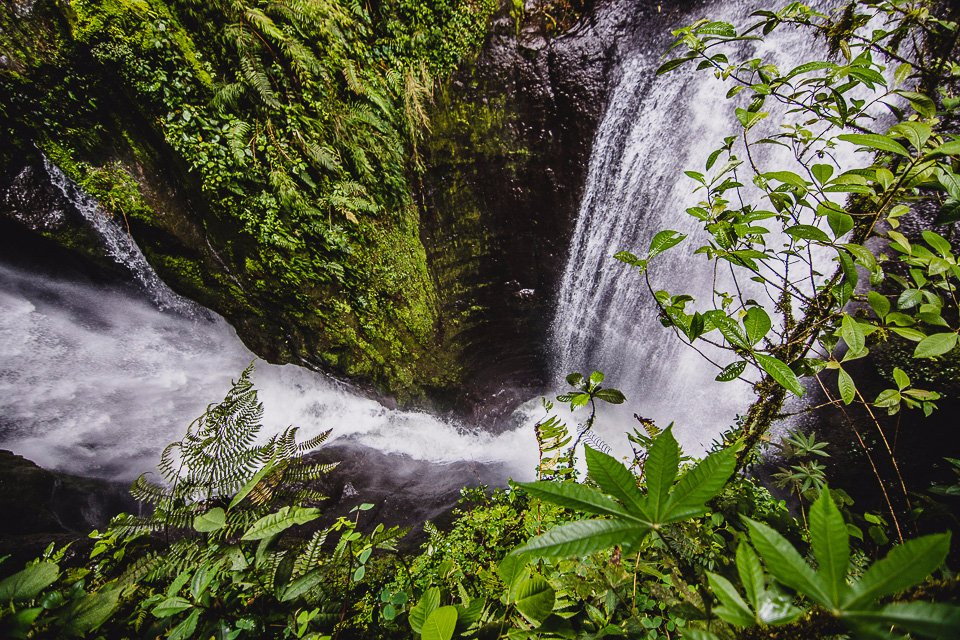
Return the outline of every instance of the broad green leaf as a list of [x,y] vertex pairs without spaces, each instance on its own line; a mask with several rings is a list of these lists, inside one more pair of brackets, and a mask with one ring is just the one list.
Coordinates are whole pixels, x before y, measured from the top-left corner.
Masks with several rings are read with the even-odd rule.
[[909,91],[900,90],[895,92],[907,99],[911,105],[919,114],[925,118],[930,118],[936,116],[936,105],[930,97],[920,93]]
[[874,622],[888,626],[892,624],[906,631],[928,637],[948,639],[960,637],[960,607],[949,604],[920,601],[891,603],[878,611],[853,612],[844,617],[855,621]]
[[215,507],[209,511],[196,517],[193,524],[195,530],[203,533],[216,531],[224,527],[226,522],[226,518],[224,510],[220,507]]
[[930,230],[922,230],[922,236],[926,243],[937,251],[941,256],[945,257],[950,255],[952,251],[952,246],[947,240],[940,235]]
[[802,224],[786,228],[784,231],[793,238],[810,240],[827,244],[831,242],[830,238],[824,231],[813,225]]
[[596,392],[594,397],[611,404],[621,404],[625,401],[625,397],[622,392],[617,389],[611,388],[603,388]]
[[842,134],[837,137],[841,140],[864,147],[887,152],[891,152],[909,158],[910,154],[905,147],[891,137],[877,134]]
[[736,379],[742,374],[746,367],[747,363],[741,360],[742,361],[736,361],[725,367],[721,371],[715,378],[717,381],[724,382]]
[[656,75],[661,75],[679,67],[679,66],[696,58],[695,54],[668,61],[660,66],[656,71]]
[[425,591],[416,605],[412,607],[409,613],[408,620],[411,627],[416,633],[421,633],[426,620],[439,606],[441,595],[439,589],[435,587],[431,587]]
[[648,260],[677,245],[685,239],[686,235],[676,231],[670,230],[664,230],[657,233],[651,241],[648,253]]
[[868,294],[868,303],[873,310],[880,319],[884,319],[890,311],[891,306],[889,301],[886,297],[879,293],[871,290]]
[[942,355],[952,350],[957,344],[958,337],[956,333],[938,333],[927,336],[918,343],[913,354],[913,358],[930,358]]
[[315,508],[292,507],[288,506],[280,508],[277,512],[258,519],[244,534],[241,540],[261,540],[278,534],[295,525],[305,524],[319,517],[320,511]]
[[512,586],[519,578],[523,576],[526,570],[526,562],[520,555],[507,554],[499,563],[497,571],[498,575],[509,592]]
[[762,177],[768,180],[774,180],[800,188],[806,189],[810,183],[794,172],[786,171],[775,171],[761,174]]
[[838,239],[854,228],[854,220],[848,213],[831,210],[827,214],[828,223],[836,238]]
[[943,186],[951,198],[956,199],[960,199],[960,176],[950,171],[940,171],[938,178],[939,183]]
[[628,545],[637,543],[649,533],[650,529],[631,521],[603,520],[582,520],[557,526],[543,534],[532,539],[510,553],[517,554],[529,554],[535,557],[556,557],[583,556],[616,545]]
[[780,534],[767,525],[745,517],[744,520],[748,527],[751,541],[764,561],[769,572],[776,580],[824,605],[829,606],[830,598],[822,579],[804,560],[793,546]]
[[850,558],[849,534],[843,518],[833,499],[829,490],[824,489],[809,510],[809,524],[811,544],[818,564],[818,573],[822,578],[832,605],[836,607],[841,605],[843,597],[848,589],[846,581]]
[[595,481],[602,491],[618,499],[628,511],[637,516],[646,514],[646,502],[644,496],[637,487],[636,477],[621,463],[609,455],[586,446],[585,451],[585,459],[587,464],[589,477]]
[[563,482],[545,481],[539,481],[528,483],[515,483],[532,496],[557,505],[598,515],[609,515],[631,519],[636,518],[625,511],[621,506],[598,491],[594,489],[572,481]]
[[40,562],[6,578],[0,584],[0,602],[7,602],[11,601],[20,602],[33,599],[44,589],[55,582],[59,575],[59,568],[57,564],[50,562]]
[[782,386],[798,397],[802,397],[804,392],[803,387],[796,375],[787,365],[775,357],[758,353],[754,355],[763,370]]
[[901,136],[907,139],[918,151],[921,150],[932,132],[931,126],[918,122],[907,121],[897,124],[889,130],[890,135]]
[[510,593],[511,600],[522,615],[533,624],[538,624],[547,618],[552,613],[556,599],[554,590],[546,580],[539,575],[533,574],[516,584]]
[[960,221],[960,200],[952,198],[948,198],[939,212],[935,220],[935,224],[942,225]]
[[100,591],[88,594],[68,608],[63,615],[65,620],[68,620],[67,626],[75,633],[86,636],[106,622],[117,608],[121,592],[121,588],[115,586],[103,587]]
[[162,601],[155,606],[152,611],[153,615],[158,618],[167,618],[189,609],[193,606],[187,599],[179,596],[171,596]]
[[852,403],[856,394],[856,387],[852,378],[844,369],[840,368],[838,371],[838,386],[843,402],[848,405]]
[[760,307],[755,306],[749,308],[743,321],[747,337],[751,345],[755,345],[763,338],[767,335],[772,326],[772,322],[764,309]]
[[847,610],[868,606],[879,598],[895,594],[921,582],[942,564],[949,550],[950,533],[923,536],[910,540],[894,548],[882,559],[877,561],[866,570],[860,580],[853,587],[844,605]]
[[192,637],[196,630],[199,619],[201,613],[201,609],[194,609],[188,616],[172,629],[166,637],[166,640],[186,640]]
[[235,495],[229,504],[227,510],[232,509],[244,499],[274,467],[274,460],[272,459],[253,475]]
[[670,493],[665,510],[665,521],[674,522],[694,517],[706,512],[706,502],[718,495],[735,469],[737,446],[729,446],[721,450],[711,454],[685,472]]
[[736,551],[736,564],[739,576],[749,602],[757,609],[760,597],[765,590],[765,579],[759,559],[753,550],[745,541],[741,541]]
[[727,579],[712,572],[707,572],[708,581],[712,593],[719,599],[721,606],[714,609],[716,614],[725,621],[739,627],[750,627],[756,624],[755,615],[734,587]]
[[665,507],[670,489],[678,473],[680,456],[679,445],[672,433],[673,428],[669,427],[655,438],[649,449],[648,454],[644,467],[644,477],[646,484],[648,513],[655,522],[664,522]]
[[899,390],[902,390],[910,386],[911,382],[909,377],[903,370],[896,366],[893,371],[893,376]]
[[423,624],[421,632],[421,640],[451,640],[456,627],[457,617],[457,611],[455,606],[444,606],[436,609],[429,615]]
[[829,181],[835,170],[833,166],[828,164],[813,164],[811,171],[815,179],[821,184],[825,184]]
[[865,337],[863,329],[860,325],[853,317],[848,314],[844,314],[842,318],[840,330],[840,335],[844,340],[852,353],[859,353],[865,348]]
[[325,580],[325,576],[321,573],[319,569],[314,569],[299,577],[290,582],[283,590],[280,599],[283,602],[293,600],[305,594]]
[[704,315],[706,319],[716,327],[731,345],[747,349],[751,347],[739,324],[727,315],[724,311],[715,309],[706,312]]

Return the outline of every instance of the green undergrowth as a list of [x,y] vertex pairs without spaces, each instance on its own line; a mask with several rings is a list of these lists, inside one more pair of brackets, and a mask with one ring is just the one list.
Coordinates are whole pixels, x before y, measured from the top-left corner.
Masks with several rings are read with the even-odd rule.
[[163,278],[243,326],[262,326],[262,335],[246,336],[253,343],[272,343],[265,351],[286,360],[306,356],[406,399],[418,398],[425,387],[450,385],[459,374],[448,354],[436,347],[440,307],[420,235],[419,213],[413,197],[415,178],[422,169],[417,149],[429,127],[427,110],[434,84],[479,51],[495,1],[422,3],[398,0],[368,5],[340,0],[324,2],[194,2],[190,0],[82,0],[68,4],[43,0],[22,17],[12,7],[0,11],[0,49],[10,61],[0,71],[0,128],[19,150],[4,157],[7,165],[39,148],[133,233]]

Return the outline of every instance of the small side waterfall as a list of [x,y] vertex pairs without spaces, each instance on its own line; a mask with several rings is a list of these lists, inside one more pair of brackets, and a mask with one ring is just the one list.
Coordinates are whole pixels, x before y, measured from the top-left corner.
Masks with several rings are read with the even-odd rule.
[[71,180],[50,159],[43,155],[43,164],[52,185],[57,188],[83,218],[101,240],[103,250],[119,265],[125,268],[148,295],[161,309],[174,311],[187,315],[196,315],[201,312],[201,308],[173,292],[156,274],[127,230],[123,229],[112,216],[101,208],[98,203],[81,189]]
[[[211,403],[222,398],[232,381],[256,356],[242,344],[232,327],[219,316],[174,294],[152,270],[132,238],[48,160],[49,179],[97,232],[108,255],[129,270],[142,293],[125,286],[105,285],[80,276],[72,278],[17,266],[0,258],[0,427],[0,448],[10,449],[48,468],[113,479],[128,479],[153,468],[164,445],[182,437],[187,425]],[[333,439],[433,463],[471,461],[503,467],[502,476],[529,477],[536,463],[537,450],[533,431],[526,425],[495,435],[423,412],[392,410],[321,374],[293,365],[278,366],[260,362],[253,378],[265,407],[265,437],[294,424],[304,439],[333,428]]]
[[[653,419],[661,426],[676,421],[678,438],[691,451],[701,450],[750,405],[752,390],[742,382],[716,383],[716,370],[661,325],[655,304],[643,278],[612,257],[620,249],[643,253],[657,230],[672,229],[690,235],[685,245],[659,261],[650,272],[654,287],[705,299],[712,295],[714,274],[708,261],[691,253],[704,237],[698,221],[683,212],[699,200],[683,170],[702,170],[706,157],[737,129],[732,106],[724,97],[730,85],[689,67],[656,78],[655,70],[662,62],[660,51],[650,52],[640,45],[621,63],[619,80],[595,139],[587,180],[564,274],[552,334],[556,359],[553,367],[558,381],[568,372],[598,370],[604,372],[610,385],[623,389],[628,401],[622,408],[610,410],[601,431],[615,441],[633,426],[632,412]],[[814,56],[819,44],[794,31],[775,34],[755,52],[787,69]],[[711,2],[700,13],[737,24],[747,23],[755,2]],[[739,46],[744,53],[758,45],[747,43]],[[686,24],[702,16],[688,15]]]

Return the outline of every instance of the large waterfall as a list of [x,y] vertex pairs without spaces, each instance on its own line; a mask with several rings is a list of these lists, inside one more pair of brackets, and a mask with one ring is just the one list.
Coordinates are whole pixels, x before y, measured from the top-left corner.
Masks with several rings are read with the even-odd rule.
[[[177,296],[157,277],[128,233],[48,161],[49,179],[98,235],[107,253],[128,270],[137,287],[105,284],[21,267],[0,261],[0,437],[0,448],[10,449],[46,467],[107,478],[130,478],[153,467],[164,445],[181,437],[187,425],[210,403],[222,398],[233,379],[255,358],[225,320]],[[333,428],[333,438],[420,460],[439,463],[467,460],[503,464],[514,477],[529,476],[536,462],[536,446],[532,430],[523,426],[496,436],[421,412],[392,410],[320,374],[294,365],[276,366],[259,361],[254,379],[265,407],[265,436],[291,425],[300,426],[302,439]]]
[[[716,383],[716,370],[659,323],[657,307],[643,278],[612,257],[620,250],[644,253],[654,233],[670,228],[691,236],[685,244],[654,264],[651,273],[653,287],[709,299],[713,289],[713,267],[701,256],[691,255],[705,235],[696,219],[684,213],[700,199],[693,192],[695,183],[684,175],[684,170],[702,170],[708,154],[738,130],[732,106],[724,97],[730,85],[692,66],[656,78],[655,71],[663,61],[661,54],[638,43],[622,60],[617,84],[595,138],[587,179],[564,274],[553,329],[554,369],[558,383],[567,372],[599,370],[606,374],[609,385],[623,389],[628,401],[623,407],[607,410],[599,431],[613,443],[634,426],[633,412],[654,420],[662,426],[675,421],[678,438],[692,452],[702,449],[751,404],[752,390],[743,382]],[[808,59],[824,46],[799,33],[783,30],[758,47],[752,43],[739,45],[742,54],[750,51],[787,69]],[[699,11],[713,19],[745,25],[756,2],[714,2]],[[684,21],[690,24],[703,15],[690,15]]]

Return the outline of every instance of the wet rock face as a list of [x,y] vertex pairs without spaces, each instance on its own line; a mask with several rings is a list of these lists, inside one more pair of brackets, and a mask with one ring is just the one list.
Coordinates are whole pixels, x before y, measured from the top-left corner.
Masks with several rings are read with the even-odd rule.
[[519,23],[506,5],[494,19],[486,46],[474,64],[464,67],[438,96],[426,155],[427,174],[422,185],[424,243],[443,299],[447,347],[459,353],[469,394],[457,403],[473,413],[474,420],[488,427],[501,421],[519,401],[535,395],[550,383],[549,336],[553,307],[585,181],[593,138],[609,98],[621,48],[643,37],[651,47],[665,48],[670,29],[685,1],[664,11],[656,2],[600,0],[586,3],[579,19],[564,34],[548,34],[543,17],[550,2],[527,2],[524,20]]
[[62,544],[84,538],[91,529],[105,526],[111,517],[122,511],[136,512],[137,504],[128,493],[126,485],[98,480],[82,478],[43,469],[32,462],[9,451],[0,450],[0,510],[5,515],[0,524],[0,555],[11,554],[11,558],[0,567],[0,575],[11,573],[21,568],[24,561],[34,556],[52,541]]

